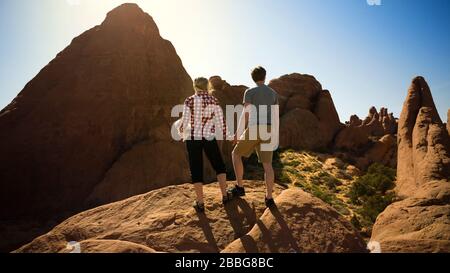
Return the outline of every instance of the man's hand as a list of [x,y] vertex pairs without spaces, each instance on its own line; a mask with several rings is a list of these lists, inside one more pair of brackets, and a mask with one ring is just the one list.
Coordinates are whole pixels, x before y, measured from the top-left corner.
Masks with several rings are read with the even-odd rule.
[[237,145],[237,144],[239,141],[237,135],[234,135],[234,138],[232,142],[233,145]]

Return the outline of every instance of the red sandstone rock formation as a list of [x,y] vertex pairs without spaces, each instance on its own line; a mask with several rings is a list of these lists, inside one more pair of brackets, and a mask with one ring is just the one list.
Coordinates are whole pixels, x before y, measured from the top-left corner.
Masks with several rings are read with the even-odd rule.
[[312,76],[295,73],[272,80],[269,85],[280,95],[280,147],[286,147],[308,149],[313,150],[328,147],[332,142],[335,135],[342,127],[339,118],[329,91],[323,90],[321,84]]
[[396,192],[403,200],[390,205],[378,218],[373,228],[372,240],[380,242],[382,250],[386,252],[450,252],[450,141],[449,136],[437,112],[429,87],[424,78],[418,77],[413,80],[403,107],[399,123],[398,136],[398,160]]
[[171,43],[161,37],[153,19],[134,4],[125,4],[110,12],[102,24],[87,31],[78,37],[40,72],[20,93],[11,104],[0,112],[0,204],[0,220],[53,217],[67,210],[79,210],[89,205],[107,203],[188,179],[187,165],[183,146],[170,140],[171,108],[192,93],[192,83]]
[[254,244],[260,246],[260,251],[270,252],[288,252],[292,250],[299,252],[365,252],[365,243],[358,233],[333,209],[322,201],[307,194],[298,189],[284,191],[280,186],[276,186],[275,193],[280,209],[267,210],[264,205],[265,187],[263,181],[246,181],[247,196],[243,199],[236,199],[225,207],[221,206],[221,194],[217,183],[205,186],[206,206],[206,214],[197,214],[190,205],[195,195],[191,184],[167,187],[104,206],[89,210],[74,216],[60,224],[51,231],[17,250],[16,252],[37,253],[64,252],[68,240],[81,242],[81,252],[122,252],[126,250],[141,252],[161,251],[166,252],[196,252],[209,253],[219,252],[225,249],[229,252],[239,252],[246,250],[247,244],[240,248],[227,246],[237,238],[246,241],[253,230],[264,227],[274,243],[264,247],[264,241],[256,237]]
[[337,134],[335,141],[335,148],[348,150],[357,151],[366,146],[371,142],[371,137],[382,137],[386,135],[395,135],[397,132],[397,122],[392,113],[388,113],[388,108],[381,108],[379,114],[375,107],[371,107],[368,115],[363,122],[358,116],[354,115],[350,117],[350,121],[346,123],[346,127]]
[[223,253],[353,253],[362,253],[367,252],[364,241],[355,231],[353,227],[335,210],[320,200],[298,189],[290,189],[283,191],[276,199],[279,208],[275,208],[266,210],[254,227],[244,236],[236,240],[226,247]]

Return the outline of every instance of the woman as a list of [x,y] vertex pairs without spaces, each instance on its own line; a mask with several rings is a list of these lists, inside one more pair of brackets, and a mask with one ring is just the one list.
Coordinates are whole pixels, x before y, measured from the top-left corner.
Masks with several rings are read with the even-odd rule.
[[[203,152],[205,153],[216,173],[219,182],[224,205],[233,198],[227,191],[226,172],[226,168],[217,143],[217,137],[220,136],[225,139],[227,135],[227,128],[222,110],[217,99],[208,93],[208,89],[209,81],[205,78],[197,78],[194,82],[194,86],[195,94],[185,100],[181,128],[180,126],[181,135],[185,136],[184,140],[186,145],[189,156],[189,161],[191,174],[197,198],[194,204],[195,210],[202,214],[205,210],[203,192],[204,177],[203,176]],[[185,129],[191,132],[184,132]]]

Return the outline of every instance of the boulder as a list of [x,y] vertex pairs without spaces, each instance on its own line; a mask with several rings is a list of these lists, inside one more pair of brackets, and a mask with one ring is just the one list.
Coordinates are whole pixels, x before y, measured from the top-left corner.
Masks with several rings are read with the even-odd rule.
[[339,130],[343,128],[343,124],[341,123],[330,92],[328,90],[324,90],[319,93],[313,112],[317,118],[319,122],[319,133],[322,139],[322,147],[326,147],[331,144],[336,134]]
[[269,86],[275,90],[280,96],[280,147],[285,148],[305,149],[314,150],[328,147],[332,142],[336,134],[342,127],[329,90],[323,90],[321,85],[313,76],[294,73],[270,81]]
[[277,207],[266,210],[254,226],[247,234],[233,242],[224,249],[221,253],[362,253],[367,252],[365,243],[363,239],[347,220],[344,219],[339,213],[319,199],[312,196],[299,189],[291,189],[283,191],[276,199]]
[[373,146],[368,149],[361,158],[357,159],[357,167],[361,169],[366,169],[374,163],[378,163],[395,168],[397,160],[397,156],[396,149],[397,146],[396,137],[392,135],[385,135],[379,140],[375,142]]
[[414,196],[390,205],[385,211],[380,214],[373,228],[371,241],[376,241],[380,243],[382,252],[417,252],[424,253],[439,252],[448,253],[450,249],[450,182],[437,182],[426,185],[424,185],[417,189],[418,193]]
[[363,129],[359,126],[348,126],[339,131],[334,141],[334,148],[340,150],[352,151],[356,151],[367,146],[370,142],[369,135],[367,131]]
[[330,170],[335,168],[342,169],[345,167],[345,163],[339,158],[329,158],[327,159],[326,159],[323,165],[325,169],[330,169]]
[[320,93],[322,89],[321,85],[313,76],[296,73],[282,76],[280,78],[274,79],[270,81],[269,86],[275,90],[279,94],[282,99],[284,103],[280,103],[280,114],[282,115],[294,109],[298,108],[310,111],[312,111],[314,106],[314,101]]
[[319,132],[319,121],[315,115],[310,111],[301,108],[297,108],[280,117],[280,146],[284,148],[290,147],[296,149],[316,149],[322,145],[322,137]]
[[345,170],[348,175],[352,177],[360,176],[361,174],[361,170],[356,167],[352,165],[348,165]]

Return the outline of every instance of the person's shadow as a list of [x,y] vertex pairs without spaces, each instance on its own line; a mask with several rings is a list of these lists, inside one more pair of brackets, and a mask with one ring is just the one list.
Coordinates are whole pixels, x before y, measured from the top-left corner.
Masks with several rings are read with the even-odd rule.
[[[280,234],[284,237],[283,240],[284,241],[289,245],[290,249],[291,250],[288,251],[297,253],[301,252],[301,251],[297,243],[297,241],[294,237],[293,234],[288,225],[284,219],[277,206],[270,207],[270,209],[271,214],[275,217],[275,218],[277,222],[281,229]],[[268,242],[269,249],[270,249],[272,253],[277,252],[279,252],[279,248],[274,246],[272,250],[269,243]],[[260,224],[260,229],[263,230],[261,226]],[[266,231],[270,233],[267,229],[266,227]],[[260,223],[264,226],[262,222]],[[270,240],[268,241],[274,241],[272,240],[274,239]]]
[[[278,208],[275,206],[271,206],[273,207],[269,208],[270,212],[273,216],[280,227],[279,235],[281,235],[281,238],[274,238],[272,233],[259,218],[256,221],[256,215],[253,209],[253,216],[252,220],[255,220],[255,224],[261,232],[261,242],[257,242],[249,235],[245,235],[248,231],[241,235],[242,229],[242,224],[239,229],[239,222],[235,222],[231,221],[236,234],[240,240],[246,253],[257,253],[261,251],[261,244],[266,245],[270,253],[276,253],[280,252],[280,246],[287,243],[288,244],[289,252],[299,253],[300,249],[298,246],[297,241],[293,236],[292,232],[287,224]],[[243,202],[239,204],[242,205],[243,210],[246,209],[251,209],[246,201],[241,199]],[[281,242],[275,242],[280,239],[283,241]]]
[[216,253],[220,252],[220,250],[215,239],[212,229],[210,225],[210,221],[204,213],[198,213],[197,211],[197,216],[199,220],[199,226],[201,227],[206,239],[208,243],[208,248],[210,253]]
[[[246,234],[256,223],[257,219],[255,208],[253,208],[248,204],[246,200],[238,198],[233,200],[225,205],[225,210],[229,221],[234,232],[234,239],[240,238]],[[196,213],[199,220],[199,225],[202,229],[208,244],[207,246],[202,245],[202,249],[208,248],[204,251],[210,252],[220,252],[219,248],[210,224],[210,220],[205,213]],[[243,211],[239,213],[239,207]]]
[[[265,244],[271,253],[276,253],[280,252],[280,247],[284,246],[289,248],[289,252],[299,253],[300,249],[298,246],[297,241],[293,236],[292,232],[278,208],[275,206],[269,208],[270,212],[274,217],[280,228],[278,232],[278,238],[274,238],[272,233],[261,220],[257,218],[256,212],[255,208],[250,206],[246,200],[239,198],[232,201],[225,206],[226,213],[234,232],[234,239],[239,239],[241,242],[246,253],[257,253],[261,251],[261,244]],[[199,220],[199,224],[202,229],[208,244],[208,252],[221,252],[216,241],[210,225],[210,221],[204,213],[197,213]],[[257,225],[262,235],[261,242],[256,242],[252,237],[246,234]],[[239,212],[239,207],[243,211]]]
[[[225,208],[226,213],[234,232],[234,238],[236,239],[240,238],[250,231],[250,230],[255,224],[257,220],[257,217],[255,208],[250,206],[246,200],[240,198],[236,198],[226,205]],[[241,209],[242,213],[238,210]]]

